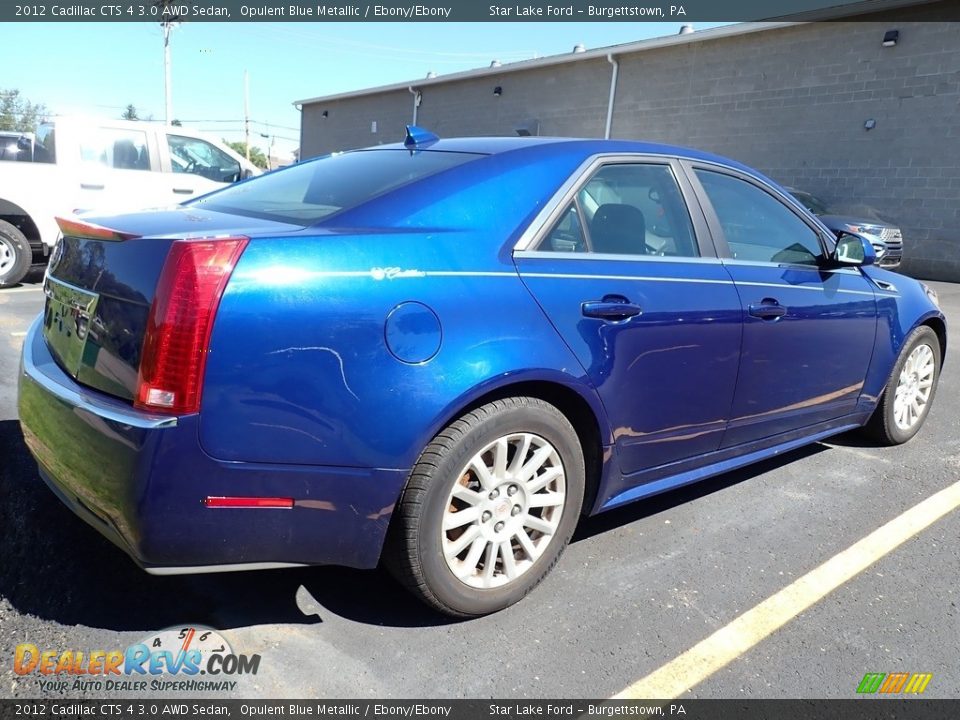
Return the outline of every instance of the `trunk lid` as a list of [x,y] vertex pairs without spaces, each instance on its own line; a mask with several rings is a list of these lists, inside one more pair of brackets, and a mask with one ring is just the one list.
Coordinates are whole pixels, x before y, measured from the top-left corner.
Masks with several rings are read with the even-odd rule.
[[190,208],[173,208],[166,210],[134,213],[103,218],[83,216],[79,223],[100,226],[97,232],[88,232],[69,222],[63,224],[64,236],[53,253],[44,283],[45,301],[43,332],[48,347],[62,369],[80,383],[117,397],[131,400],[136,396],[138,375],[149,313],[163,265],[172,244],[176,239],[232,235],[283,234],[303,230],[301,226]]

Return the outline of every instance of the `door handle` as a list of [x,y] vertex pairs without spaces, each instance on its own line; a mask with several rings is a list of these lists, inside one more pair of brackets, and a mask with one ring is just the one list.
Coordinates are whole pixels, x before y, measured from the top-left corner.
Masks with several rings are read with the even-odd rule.
[[188,194],[186,195],[192,194],[195,192],[193,189],[185,188],[174,188],[173,191],[176,194]]
[[81,181],[80,185],[81,189],[90,190],[102,190],[105,188],[105,184],[82,183]]
[[748,305],[748,312],[751,316],[760,318],[764,320],[775,320],[785,316],[787,312],[787,308],[779,304],[777,300],[773,298],[764,298],[760,303],[756,303]]
[[584,316],[614,321],[642,315],[642,308],[638,305],[632,303],[625,297],[618,295],[606,295],[599,301],[586,301],[581,304],[581,309]]

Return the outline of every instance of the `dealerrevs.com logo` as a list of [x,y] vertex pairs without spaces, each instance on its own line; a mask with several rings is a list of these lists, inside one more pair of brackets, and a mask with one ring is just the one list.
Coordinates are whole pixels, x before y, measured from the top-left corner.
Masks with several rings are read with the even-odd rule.
[[166,628],[125,649],[101,650],[42,649],[31,643],[18,644],[15,650],[13,668],[18,676],[37,675],[41,691],[63,692],[79,690],[135,692],[140,691],[177,691],[229,692],[236,688],[238,682],[229,678],[245,675],[257,675],[261,659],[259,654],[237,654],[219,631],[201,626]]

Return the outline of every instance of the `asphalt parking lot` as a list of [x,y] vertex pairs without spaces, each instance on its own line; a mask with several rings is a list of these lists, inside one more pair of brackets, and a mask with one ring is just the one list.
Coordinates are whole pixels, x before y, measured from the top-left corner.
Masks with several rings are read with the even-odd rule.
[[[952,340],[934,407],[920,436],[901,448],[880,448],[848,435],[585,521],[554,573],[523,603],[489,618],[453,623],[422,607],[384,573],[327,568],[162,578],[144,575],[119,551],[67,511],[40,481],[20,435],[15,401],[18,355],[24,331],[43,305],[37,272],[23,286],[0,293],[0,697],[44,697],[35,676],[19,677],[12,670],[14,647],[24,641],[55,650],[120,649],[168,625],[201,624],[222,629],[236,651],[262,654],[260,673],[240,682],[237,697],[607,697],[623,691],[829,559],[960,478],[960,285],[933,282],[948,318]],[[960,553],[960,514],[949,513],[813,604],[773,634],[759,634],[749,648],[683,693],[685,697],[852,697],[865,672],[932,672],[924,697],[960,697]]]

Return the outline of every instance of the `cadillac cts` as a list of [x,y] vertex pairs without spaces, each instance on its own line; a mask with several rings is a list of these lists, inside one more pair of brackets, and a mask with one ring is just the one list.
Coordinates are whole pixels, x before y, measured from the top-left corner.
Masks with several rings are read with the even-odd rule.
[[45,278],[46,307],[24,341],[19,404],[25,437],[46,482],[67,505],[152,573],[184,573],[319,564],[372,568],[382,561],[413,593],[446,614],[472,616],[499,610],[525,596],[556,563],[581,514],[597,513],[862,426],[888,445],[905,442],[919,430],[933,401],[946,344],[945,323],[934,293],[919,282],[876,268],[873,247],[857,234],[834,235],[780,187],[739,163],[695,151],[635,142],[514,138],[440,140],[413,127],[402,144],[332,155],[250,180],[171,209],[61,222],[63,236]]

